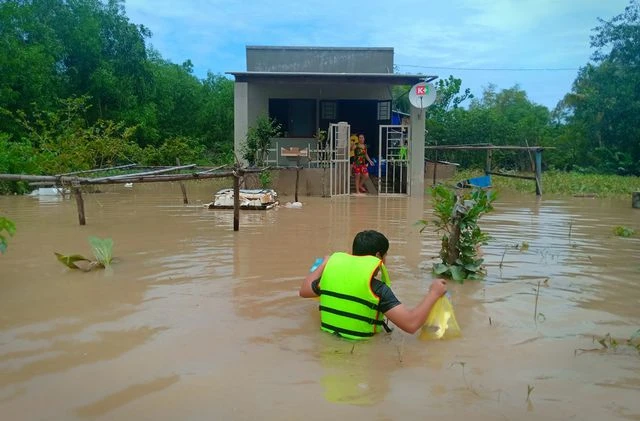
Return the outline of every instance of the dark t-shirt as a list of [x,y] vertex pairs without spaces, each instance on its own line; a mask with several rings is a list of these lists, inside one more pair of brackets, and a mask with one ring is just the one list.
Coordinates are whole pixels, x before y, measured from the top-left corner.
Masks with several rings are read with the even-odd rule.
[[[380,298],[379,308],[380,312],[385,313],[401,303],[396,297],[390,287],[381,281],[375,278],[373,278],[371,282],[372,292]],[[316,295],[320,295],[319,279],[312,281],[311,287]]]

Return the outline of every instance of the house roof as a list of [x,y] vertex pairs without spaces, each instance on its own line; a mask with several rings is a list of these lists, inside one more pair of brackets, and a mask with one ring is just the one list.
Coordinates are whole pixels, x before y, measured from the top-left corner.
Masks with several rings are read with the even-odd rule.
[[397,85],[412,85],[424,81],[429,82],[437,79],[437,76],[427,75],[418,75],[383,73],[335,73],[313,72],[270,72],[246,71],[244,72],[225,72],[235,77],[236,82],[293,82],[316,83],[333,83],[350,84],[357,83]]

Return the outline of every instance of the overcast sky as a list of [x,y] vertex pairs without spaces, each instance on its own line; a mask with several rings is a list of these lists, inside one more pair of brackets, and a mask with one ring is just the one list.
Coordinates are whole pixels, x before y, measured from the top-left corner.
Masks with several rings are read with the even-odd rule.
[[579,67],[587,63],[592,52],[588,42],[599,17],[608,19],[623,12],[629,0],[473,0],[421,1],[395,0],[391,1],[309,0],[250,0],[240,1],[202,0],[125,0],[127,15],[133,23],[146,25],[152,32],[150,43],[165,58],[177,64],[191,58],[197,77],[205,77],[208,71],[215,73],[246,70],[245,46],[250,45],[366,47],[393,47],[395,55],[394,60],[400,73],[429,74],[445,78],[451,75],[462,79],[463,86],[479,97],[484,86],[493,83],[500,89],[520,85],[534,102],[553,108],[570,89]]

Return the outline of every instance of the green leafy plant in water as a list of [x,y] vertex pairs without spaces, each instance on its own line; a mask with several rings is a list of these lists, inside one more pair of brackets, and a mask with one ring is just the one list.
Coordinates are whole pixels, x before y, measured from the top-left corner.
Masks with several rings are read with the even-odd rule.
[[248,161],[250,165],[262,166],[266,160],[271,141],[271,138],[280,137],[282,126],[275,120],[264,115],[257,118],[255,124],[249,128],[246,137],[246,142],[243,149],[243,158]]
[[271,187],[272,181],[272,175],[271,171],[264,171],[260,172],[259,177],[260,183],[262,188],[267,188]]
[[70,255],[65,255],[55,252],[54,253],[59,261],[66,266],[72,269],[79,269],[83,271],[89,271],[97,267],[104,268],[109,268],[113,260],[112,254],[113,246],[113,241],[109,238],[102,239],[97,237],[91,236],[88,240],[96,260],[92,260],[78,254]]
[[16,230],[15,223],[6,217],[0,216],[0,253],[3,254],[5,253],[8,245],[6,235],[10,237],[14,235]]
[[630,237],[634,235],[635,235],[635,230],[631,228],[623,226],[617,226],[615,227],[614,227],[613,231],[616,236],[625,237]]
[[[436,274],[449,277],[458,282],[463,282],[468,279],[481,279],[483,275],[482,258],[478,258],[478,247],[483,244],[487,244],[489,236],[483,232],[478,225],[478,219],[484,214],[493,211],[492,204],[496,198],[494,193],[479,189],[475,189],[465,194],[460,194],[440,184],[431,189],[434,213],[437,218],[433,221],[437,231],[443,233],[440,254],[441,262],[434,264],[433,269]],[[426,225],[426,221],[420,221],[417,223]]]

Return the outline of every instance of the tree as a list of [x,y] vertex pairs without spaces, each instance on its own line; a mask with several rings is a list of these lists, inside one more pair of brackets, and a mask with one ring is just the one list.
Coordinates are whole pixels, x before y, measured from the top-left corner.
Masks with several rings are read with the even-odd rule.
[[255,124],[248,129],[245,146],[243,154],[243,158],[252,165],[262,166],[267,156],[269,146],[272,138],[281,136],[281,125],[275,120],[263,115],[257,118]]
[[640,8],[640,1],[631,0],[624,12],[609,20],[599,19],[600,25],[593,29],[595,33],[591,38],[591,46],[596,49],[592,57],[594,63],[589,63],[580,70],[570,93],[563,98],[563,105],[567,107],[567,124],[570,131],[583,139],[579,163],[588,170],[625,174],[640,174],[640,88]]

